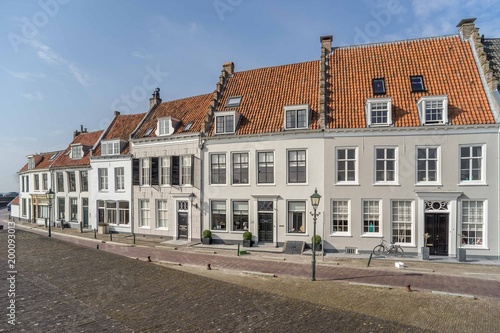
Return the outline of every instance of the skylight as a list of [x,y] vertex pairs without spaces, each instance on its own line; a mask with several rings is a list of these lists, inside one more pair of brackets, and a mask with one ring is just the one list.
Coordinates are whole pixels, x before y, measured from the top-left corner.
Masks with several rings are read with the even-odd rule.
[[191,122],[187,124],[183,130],[184,131],[189,131],[193,124],[193,122]]
[[226,107],[235,107],[240,105],[241,99],[242,97],[240,96],[236,96],[238,97],[230,97],[227,102]]
[[385,82],[384,78],[376,78],[378,79],[373,79],[372,82],[373,93],[376,94],[385,94],[386,92],[385,86]]
[[411,76],[410,79],[411,84],[412,92],[420,92],[425,91],[423,80],[423,77],[421,76]]
[[53,154],[49,159],[50,160],[54,160],[57,156],[59,152],[57,152]]
[[147,130],[144,135],[145,137],[150,136],[150,135],[153,130],[153,128],[151,128]]

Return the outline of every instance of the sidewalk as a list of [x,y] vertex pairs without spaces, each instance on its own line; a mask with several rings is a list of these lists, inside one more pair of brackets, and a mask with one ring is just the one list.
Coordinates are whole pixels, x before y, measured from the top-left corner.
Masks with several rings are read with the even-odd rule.
[[[316,277],[318,281],[329,280],[405,288],[409,284],[414,291],[418,289],[457,294],[475,297],[489,297],[500,298],[500,263],[483,260],[464,263],[458,263],[455,259],[442,257],[424,262],[415,257],[393,258],[373,258],[368,268],[368,255],[325,254],[317,256]],[[311,274],[311,256],[306,253],[299,255],[288,255],[281,252],[282,249],[271,246],[258,246],[246,249],[249,254],[238,256],[237,245],[203,245],[197,242],[175,241],[152,237],[136,236],[135,244],[132,236],[126,234],[96,235],[91,231],[80,232],[74,229],[63,230],[52,228],[53,238],[133,258],[156,261],[179,265],[206,266],[210,264],[210,268],[253,272],[281,276],[285,275],[308,279]],[[49,231],[42,226],[24,223],[15,223],[18,229],[46,235]],[[395,268],[395,262],[404,262],[405,267],[401,269]]]

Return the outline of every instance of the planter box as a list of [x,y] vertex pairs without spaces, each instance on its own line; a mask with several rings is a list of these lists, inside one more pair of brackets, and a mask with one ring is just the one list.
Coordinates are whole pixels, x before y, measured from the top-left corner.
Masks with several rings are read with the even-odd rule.
[[243,240],[243,247],[251,247],[252,245],[252,240]]
[[202,244],[206,245],[210,245],[212,243],[212,239],[210,238],[202,238]]
[[422,247],[421,250],[421,259],[424,260],[429,260],[430,250],[430,248],[426,247]]
[[101,234],[108,234],[109,232],[109,226],[99,226],[98,224],[98,233]]
[[466,249],[464,248],[458,248],[457,257],[458,261],[461,262],[466,262]]
[[315,244],[314,247],[315,251],[321,251],[321,244]]

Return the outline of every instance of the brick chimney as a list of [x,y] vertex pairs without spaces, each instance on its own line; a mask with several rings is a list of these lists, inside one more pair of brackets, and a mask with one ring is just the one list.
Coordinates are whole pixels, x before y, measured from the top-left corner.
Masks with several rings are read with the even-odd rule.
[[463,19],[459,22],[457,26],[458,28],[459,34],[463,40],[466,40],[470,38],[475,28],[474,21],[475,23],[476,18],[466,18],[468,19]]
[[225,71],[230,75],[234,74],[234,63],[232,62],[227,62],[223,64],[223,67],[224,71]]
[[87,128],[84,128],[83,125],[80,125],[80,130],[75,130],[73,134],[75,139],[78,135],[85,133],[87,133]]
[[329,35],[331,36],[321,36],[320,39],[321,44],[322,48],[323,48],[328,52],[326,53],[330,53],[332,49],[332,46],[333,36]]
[[150,109],[151,109],[156,106],[160,104],[162,101],[160,97],[160,88],[156,88],[153,93],[152,96],[152,98],[150,98]]
[[327,56],[332,50],[332,44],[333,36],[320,36],[321,48],[320,64],[319,87],[319,98],[318,121],[318,129],[326,129],[327,109],[327,83],[328,67]]

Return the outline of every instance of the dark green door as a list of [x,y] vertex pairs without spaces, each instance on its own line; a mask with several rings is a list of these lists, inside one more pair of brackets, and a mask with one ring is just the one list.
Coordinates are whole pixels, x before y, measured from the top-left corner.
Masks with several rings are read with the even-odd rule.
[[425,213],[425,233],[428,233],[429,237],[427,240],[427,246],[429,247],[431,255],[448,255],[448,237],[449,227],[448,229],[449,216],[448,214],[440,213]]

